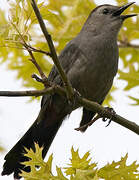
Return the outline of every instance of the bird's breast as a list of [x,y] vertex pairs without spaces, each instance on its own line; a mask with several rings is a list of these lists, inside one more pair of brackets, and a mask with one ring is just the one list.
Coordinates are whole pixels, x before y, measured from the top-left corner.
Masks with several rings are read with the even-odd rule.
[[[111,52],[107,52],[109,48],[106,48],[106,51],[101,52],[101,49],[96,49],[91,51],[93,52],[87,52],[90,54],[87,54],[83,52],[73,65],[72,69],[71,70],[68,74],[68,76],[74,88],[80,92],[82,96],[94,101],[98,102],[104,99],[111,87],[113,82],[113,79],[116,74],[118,66],[118,54],[117,50],[113,51],[111,48]],[[94,54],[95,51],[95,56]]]

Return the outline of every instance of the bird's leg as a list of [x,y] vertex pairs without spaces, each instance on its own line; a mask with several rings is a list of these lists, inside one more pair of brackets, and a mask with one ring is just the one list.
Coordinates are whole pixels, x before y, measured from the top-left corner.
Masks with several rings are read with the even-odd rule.
[[[111,113],[111,117],[110,118],[107,125],[105,126],[108,127],[110,125],[112,118],[116,113],[113,108],[107,107],[105,107],[106,111],[109,111]],[[104,117],[103,116],[102,121],[106,122],[108,119],[109,118]]]
[[90,126],[96,121],[100,118],[102,117],[98,114],[99,115],[97,115],[88,123],[84,125],[79,127],[80,128],[75,128],[75,130],[80,131],[82,131],[82,129],[87,128]]

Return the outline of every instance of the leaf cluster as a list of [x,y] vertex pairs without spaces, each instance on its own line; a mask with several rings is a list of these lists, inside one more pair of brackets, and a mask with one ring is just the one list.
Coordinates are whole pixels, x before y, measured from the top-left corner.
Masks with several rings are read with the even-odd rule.
[[[99,169],[97,166],[97,163],[91,163],[92,159],[90,157],[89,159],[90,153],[90,152],[85,153],[82,159],[79,155],[78,149],[76,152],[72,147],[71,151],[71,155],[70,164],[68,164],[68,167],[62,168],[56,167],[56,169],[57,175],[53,175],[52,168],[52,163],[53,157],[51,154],[47,162],[45,162],[42,158],[42,152],[43,148],[42,147],[40,148],[38,144],[35,143],[35,153],[31,148],[30,150],[26,149],[26,154],[24,155],[28,157],[32,160],[24,162],[23,164],[27,166],[30,166],[31,170],[29,173],[22,171],[21,176],[26,180],[69,180],[98,180],[102,179],[106,180],[110,179],[111,180],[134,180],[139,179],[139,174],[138,167],[139,169],[139,164],[136,163],[136,161],[132,163],[129,165],[127,165],[127,160],[128,156],[126,153],[125,157],[122,157],[120,161],[109,163],[103,167]],[[64,174],[62,169],[64,169]]]

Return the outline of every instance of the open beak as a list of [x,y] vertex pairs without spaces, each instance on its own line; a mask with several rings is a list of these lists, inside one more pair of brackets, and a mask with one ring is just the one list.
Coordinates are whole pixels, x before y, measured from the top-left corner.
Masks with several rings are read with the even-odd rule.
[[137,16],[137,14],[123,15],[121,15],[122,13],[123,12],[130,6],[136,2],[130,2],[132,3],[127,3],[127,4],[120,7],[119,8],[119,9],[114,12],[113,15],[114,16],[120,16],[122,20],[123,19],[124,20],[131,17],[136,16]]

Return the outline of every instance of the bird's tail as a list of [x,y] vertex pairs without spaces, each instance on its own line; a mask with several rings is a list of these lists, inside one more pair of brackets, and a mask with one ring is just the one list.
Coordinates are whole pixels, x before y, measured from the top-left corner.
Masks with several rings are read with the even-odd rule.
[[32,148],[34,151],[34,142],[36,142],[40,145],[38,146],[43,146],[43,154],[42,152],[43,158],[44,158],[56,134],[63,120],[66,115],[66,113],[63,113],[63,111],[57,113],[51,104],[49,108],[49,106],[42,108],[37,119],[25,134],[16,144],[7,154],[5,157],[5,161],[6,160],[3,166],[3,170],[2,175],[8,175],[12,173],[14,173],[14,178],[16,178],[17,179],[21,177],[19,176],[20,170],[29,171],[30,171],[30,168],[23,165],[20,163],[29,160],[27,157],[23,156],[24,151],[25,153],[24,147],[28,148],[28,149]]

